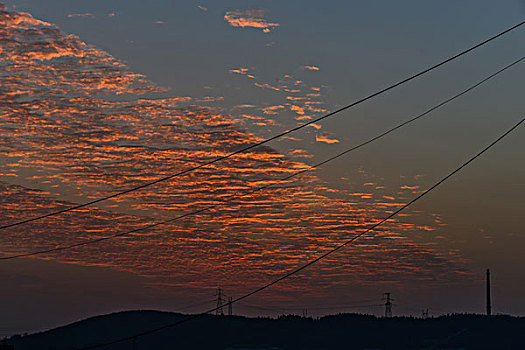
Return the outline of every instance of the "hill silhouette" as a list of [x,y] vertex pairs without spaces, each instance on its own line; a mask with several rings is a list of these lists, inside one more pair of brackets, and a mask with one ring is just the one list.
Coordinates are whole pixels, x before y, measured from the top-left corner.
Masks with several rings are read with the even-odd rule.
[[[281,316],[275,319],[269,318],[250,318],[239,316],[224,316],[206,315],[187,323],[138,338],[134,342],[128,341],[99,348],[112,350],[137,349],[341,349],[515,349],[524,346],[525,318],[506,316],[496,316],[488,317],[479,315],[461,314],[422,319],[407,317],[396,317],[388,319],[367,315],[351,314],[340,314],[315,319],[296,316]],[[183,319],[188,316],[184,314],[155,311],[128,311],[94,317],[44,332],[23,336],[14,336],[6,343],[14,345],[16,350],[34,349],[49,350],[73,349],[85,346],[108,342]]]

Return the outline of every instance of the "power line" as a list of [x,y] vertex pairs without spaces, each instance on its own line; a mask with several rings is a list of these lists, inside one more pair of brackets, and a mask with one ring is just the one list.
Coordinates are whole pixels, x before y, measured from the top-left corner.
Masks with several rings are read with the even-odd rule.
[[320,117],[264,140],[212,160],[202,163],[198,165],[138,186],[87,202],[45,214],[6,225],[0,226],[0,230],[16,226],[35,221],[85,207],[130,193],[185,174],[232,157],[235,155],[242,153],[299,130],[362,103],[395,88],[419,77],[462,56],[492,41],[525,24],[525,20],[463,51],[413,75],[367,96],[350,104],[333,111]]
[[[503,134],[465,162],[440,180],[429,188],[408,202],[398,209],[367,229],[355,235],[350,239],[322,254],[316,258],[272,281],[246,294],[231,301],[231,303],[236,303],[260,292],[298,273],[321,260],[345,247],[367,233],[374,230],[429,193],[460,171],[495,145],[520,126],[525,120],[525,118],[523,118]],[[109,342],[80,348],[77,350],[85,350],[97,348],[127,341],[137,337],[148,335],[156,332],[182,324],[217,310],[218,308],[208,310],[204,313],[193,315],[182,320],[175,322],[126,337]]]
[[196,215],[209,210],[213,209],[254,193],[271,187],[307,172],[311,171],[345,155],[388,135],[396,130],[401,128],[425,116],[471,91],[476,88],[517,64],[525,60],[524,56],[493,73],[473,85],[451,97],[428,109],[422,113],[406,121],[401,123],[374,137],[357,145],[326,159],[307,168],[291,174],[279,179],[274,183],[267,184],[248,191],[244,193],[232,196],[228,199],[216,204],[199,209],[195,211],[189,212],[170,219],[152,224],[139,228],[108,236],[85,241],[68,245],[61,246],[32,252],[0,257],[0,260],[8,260],[17,258],[33,256],[70,249],[86,245],[93,244],[127,235],[170,223],[186,217]]

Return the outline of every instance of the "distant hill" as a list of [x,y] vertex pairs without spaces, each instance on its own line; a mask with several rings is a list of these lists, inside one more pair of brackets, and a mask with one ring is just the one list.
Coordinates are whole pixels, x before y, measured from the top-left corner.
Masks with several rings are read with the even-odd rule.
[[[226,349],[230,350],[253,349],[514,349],[525,348],[525,318],[502,316],[487,317],[479,315],[453,315],[427,319],[418,319],[407,317],[398,317],[387,319],[367,315],[341,314],[316,319],[293,316],[283,316],[276,319],[264,318],[249,318],[238,316],[221,316],[207,315],[176,327],[164,330],[136,339],[135,349],[130,341],[99,348],[104,350],[157,349]],[[75,348],[107,342],[184,319],[188,315],[155,311],[129,311],[94,317],[45,332],[11,338],[7,343],[15,345],[15,350],[35,349],[44,350],[70,350]]]

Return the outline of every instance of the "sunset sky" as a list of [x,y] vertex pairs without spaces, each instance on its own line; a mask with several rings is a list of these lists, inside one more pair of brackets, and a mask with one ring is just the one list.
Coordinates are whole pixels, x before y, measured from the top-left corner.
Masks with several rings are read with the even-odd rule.
[[[153,1],[5,0],[0,13],[0,225],[43,214],[133,187],[228,153],[308,121],[368,95],[455,54],[523,20],[525,13],[524,1],[401,2],[299,1]],[[347,240],[425,190],[517,122],[525,113],[522,84],[525,66],[522,62],[457,100],[377,142],[308,173],[210,210],[161,226],[97,244],[32,257],[1,261],[0,336],[49,328],[98,314],[130,309],[155,309],[197,313],[212,307],[217,286],[233,297],[247,293]],[[341,312],[363,312],[381,315],[382,292],[393,292],[395,315],[418,315],[427,307],[433,315],[451,312],[484,312],[484,269],[492,268],[494,313],[525,314],[524,227],[525,130],[521,128],[454,178],[384,226],[318,264],[233,308],[236,313],[252,316],[308,311],[313,315]],[[433,72],[377,98],[252,151],[101,204],[1,231],[0,252],[2,256],[45,249],[131,230],[206,207],[295,173],[372,137],[432,107],[525,55],[525,27],[519,29]]]

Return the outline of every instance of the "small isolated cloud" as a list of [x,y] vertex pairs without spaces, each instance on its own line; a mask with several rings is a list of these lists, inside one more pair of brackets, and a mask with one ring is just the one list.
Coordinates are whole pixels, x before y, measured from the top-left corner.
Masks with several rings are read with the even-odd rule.
[[231,73],[232,73],[244,75],[249,78],[251,79],[255,79],[255,76],[252,74],[248,74],[248,68],[240,68],[238,69],[232,69],[228,71]]
[[205,7],[200,5],[197,5],[198,8],[203,11],[207,11],[209,9]]
[[92,18],[95,16],[91,13],[74,13],[72,14],[68,14],[67,16],[68,18],[81,17],[85,17]]
[[320,69],[320,68],[316,66],[312,66],[306,65],[308,66],[304,66],[305,69],[315,71],[319,71]]
[[301,149],[296,149],[287,153],[291,156],[294,157],[309,158],[313,158],[313,155],[312,155],[305,150]]
[[317,134],[316,135],[316,140],[317,142],[321,142],[329,144],[338,143],[339,141],[339,140],[332,138],[330,138],[331,134],[327,133],[319,133]]
[[165,22],[161,20],[158,20],[154,23],[159,24],[164,24]]
[[268,89],[276,91],[280,91],[280,89],[279,88],[266,83],[262,84],[258,83],[254,83],[254,84],[256,87]]
[[264,18],[265,14],[265,11],[261,9],[250,9],[243,11],[237,10],[225,12],[224,18],[231,26],[244,28],[248,27],[260,29],[266,33],[270,32],[273,28],[280,26],[278,23],[273,23],[269,22]]
[[420,186],[416,185],[414,186],[404,185],[400,188],[403,190],[415,190],[419,189]]
[[248,68],[239,68],[237,69],[231,69],[230,72],[233,73],[245,75],[248,73]]

